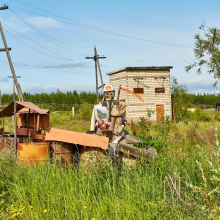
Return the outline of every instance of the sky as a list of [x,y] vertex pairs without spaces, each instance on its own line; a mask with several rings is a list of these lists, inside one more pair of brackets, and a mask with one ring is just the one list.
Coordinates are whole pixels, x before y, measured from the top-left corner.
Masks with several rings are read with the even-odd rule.
[[[109,79],[106,73],[125,67],[160,66],[172,66],[171,75],[177,79],[180,84],[186,85],[190,93],[207,93],[220,92],[219,88],[215,89],[211,86],[214,82],[213,76],[208,74],[204,67],[202,75],[196,75],[196,68],[187,73],[185,71],[185,66],[195,61],[193,49],[195,33],[202,33],[198,28],[203,21],[210,27],[219,27],[220,21],[219,13],[220,1],[214,0],[209,1],[205,0],[166,1],[160,0],[149,1],[143,0],[128,1],[120,0],[105,1],[105,0],[84,1],[66,0],[39,0],[35,1],[21,0],[0,0],[0,5],[8,5],[10,9],[0,11],[0,20],[2,24],[8,47],[12,48],[10,53],[16,74],[22,78],[18,79],[23,92],[37,93],[46,92],[54,92],[58,89],[62,92],[77,90],[78,92],[85,91],[95,91],[95,74],[94,61],[85,59],[85,56],[94,56],[94,46],[96,46],[99,55],[108,57],[100,61],[104,82],[108,83]],[[0,52],[0,90],[4,93],[12,93],[13,80],[7,77],[12,75],[5,52]],[[0,48],[4,47],[0,39]]]

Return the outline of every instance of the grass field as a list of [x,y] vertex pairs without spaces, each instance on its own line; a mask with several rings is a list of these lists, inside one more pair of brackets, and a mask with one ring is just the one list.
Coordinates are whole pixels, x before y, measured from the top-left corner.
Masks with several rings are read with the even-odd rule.
[[[139,160],[135,166],[129,167],[126,163],[119,168],[108,161],[104,164],[87,167],[83,166],[68,168],[53,163],[48,165],[28,166],[22,166],[9,154],[1,154],[0,159],[0,219],[118,219],[220,219],[220,170],[219,159],[220,153],[219,140],[220,122],[213,112],[204,114],[210,114],[210,120],[187,120],[175,124],[165,119],[165,123],[157,124],[145,120],[135,125],[126,125],[128,130],[144,141],[143,147],[150,145],[157,149],[158,157],[150,164]],[[70,112],[51,113],[51,127],[83,132],[89,129],[90,121],[82,120],[81,116],[72,117]]]

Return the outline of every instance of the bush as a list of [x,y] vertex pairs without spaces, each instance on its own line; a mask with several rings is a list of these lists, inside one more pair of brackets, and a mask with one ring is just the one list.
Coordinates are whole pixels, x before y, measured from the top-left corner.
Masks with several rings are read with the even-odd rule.
[[88,104],[82,104],[79,110],[79,112],[75,117],[75,119],[80,120],[91,121],[92,114],[93,108],[94,105]]

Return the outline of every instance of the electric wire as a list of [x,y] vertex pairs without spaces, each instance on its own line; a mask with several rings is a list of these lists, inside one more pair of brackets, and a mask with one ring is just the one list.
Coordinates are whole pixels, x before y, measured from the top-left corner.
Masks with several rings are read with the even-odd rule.
[[[15,15],[16,15],[29,26],[35,30],[43,36],[46,37],[44,36],[48,34],[46,34],[31,24],[24,19],[19,15],[16,13],[12,11]],[[59,78],[59,76],[54,78],[52,82],[54,82],[54,80],[57,81],[61,76],[62,78],[63,73]],[[78,65],[82,65],[84,66],[84,64],[82,62],[83,59],[84,61],[84,56],[82,59],[78,64]],[[53,41],[52,42],[59,46],[63,48],[66,48],[58,44]],[[73,67],[68,70],[76,68],[77,66]],[[51,41],[47,36],[46,38]],[[83,54],[81,55],[85,55],[85,54]],[[49,34],[48,36],[50,37]],[[89,54],[86,54],[86,56],[87,55]],[[75,53],[77,53],[76,51]]]
[[[60,59],[61,58],[57,58],[49,55],[37,50],[29,45],[25,43],[14,35],[4,28],[4,30],[10,34],[18,40],[27,46],[36,51],[43,54],[56,59]],[[54,78],[53,79],[54,79],[56,80],[55,81],[59,79],[56,79],[55,78],[60,77],[62,77],[63,74],[61,74],[61,75]],[[53,81],[52,81],[48,84],[49,83],[47,83],[43,85],[48,85],[53,83]],[[76,75],[82,73],[82,71],[76,74]],[[71,68],[69,69],[72,69],[77,68],[75,67]],[[87,68],[83,69],[84,70],[90,67],[85,67]],[[74,76],[70,77],[73,78],[75,76],[74,74]],[[60,82],[66,81],[64,80]],[[66,72],[65,74],[67,74]]]
[[[17,0],[14,0],[20,3],[36,9],[60,18],[67,20],[68,21],[59,20],[61,19],[53,18],[59,21],[77,26],[84,28],[91,29],[91,30],[98,31],[104,33],[122,37],[146,42],[151,43],[159,44],[164,45],[176,47],[188,48],[192,48],[192,46],[186,45],[169,43],[165,42],[150,40],[142,38],[132,36],[111,31],[93,26],[89,25],[66,18],[53,13],[47,11],[30,5]],[[47,18],[49,17],[38,13],[37,13],[17,7],[16,6],[10,5],[10,7],[13,7],[24,11],[42,16]]]
[[40,29],[33,25],[29,22],[16,12],[13,10],[9,8],[10,11],[14,14],[27,25],[34,30],[47,39],[58,46],[64,49],[77,54],[84,55],[85,55],[85,54],[74,51],[67,48],[55,42],[56,39],[55,39],[49,35],[42,31]]
[[[58,42],[65,45],[70,47],[81,48],[91,48],[94,46],[81,47],[83,46],[75,46],[68,44],[65,43],[56,39],[45,33],[44,34],[46,35]],[[10,0],[10,1],[6,3],[7,4],[13,0]],[[4,1],[2,0],[1,1],[5,4]],[[10,8],[8,9],[12,11]]]
[[[67,71],[56,69],[52,68],[44,67],[46,68],[38,66],[33,66],[28,64],[24,64],[16,63],[13,62],[13,65],[24,67],[32,69],[40,70],[39,69],[43,71],[47,71],[52,72],[50,71],[56,72],[71,73],[80,73],[78,72]],[[3,63],[8,64],[8,62],[6,61],[1,61],[0,59],[0,63]],[[88,66],[88,68],[92,68],[94,66]],[[90,74],[88,73],[83,73],[86,74]]]
[[[73,60],[63,56],[51,50],[36,42],[20,33],[15,30],[4,23],[2,21],[2,24],[18,34],[23,37],[37,45],[48,51],[49,51],[54,54],[61,57],[62,58],[75,63],[75,61],[73,61]],[[81,59],[80,57],[79,59]]]
[[65,60],[67,59],[63,59],[56,57],[50,55],[40,51],[27,44],[18,38],[13,34],[5,28],[3,28],[4,30],[19,41],[25,45],[33,50],[35,50],[37,52],[49,57],[60,60]]
[[[69,73],[63,73],[65,74],[61,74],[60,76],[54,78],[55,80],[55,81],[59,80],[61,78],[62,78],[68,74]],[[77,67],[70,67],[72,68],[68,69],[68,71],[75,69]],[[86,54],[87,56],[91,51],[92,49]],[[83,57],[82,60],[80,60],[81,63],[82,61],[83,60],[85,59]],[[86,69],[89,67],[86,67],[85,69],[80,72],[80,73]],[[54,80],[52,81],[53,82],[54,82]]]

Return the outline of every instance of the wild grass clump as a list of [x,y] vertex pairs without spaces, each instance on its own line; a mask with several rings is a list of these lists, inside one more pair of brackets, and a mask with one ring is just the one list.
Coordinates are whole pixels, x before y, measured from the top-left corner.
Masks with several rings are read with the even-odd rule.
[[[22,165],[15,161],[2,160],[0,171],[1,178],[0,195],[0,205],[1,215],[3,219],[10,219],[14,217],[18,219],[160,219],[164,218],[169,219],[175,219],[183,217],[188,217],[192,218],[197,215],[197,211],[193,209],[190,213],[184,212],[181,207],[176,207],[171,204],[169,200],[165,201],[163,195],[164,190],[163,185],[165,173],[172,173],[175,165],[179,167],[181,163],[172,164],[173,157],[164,158],[160,157],[151,164],[147,164],[140,162],[135,166],[131,167],[124,165],[120,170],[116,167],[109,165],[95,169],[94,166],[85,168],[84,166],[77,168],[76,167],[68,168],[54,164],[40,165]],[[183,188],[182,193],[186,192],[186,188]],[[183,173],[183,168],[178,171]],[[186,198],[187,202],[190,199]]]
[[68,130],[85,133],[86,131],[90,129],[90,124],[92,112],[92,108],[91,105],[87,104],[81,106],[79,113],[78,113],[74,116],[73,116],[71,111],[59,112],[61,111],[52,112],[50,116],[50,127],[61,129]]
[[[213,156],[209,157],[208,148],[203,146],[199,148],[194,146],[190,152],[187,144],[181,142],[180,146],[173,146],[169,144],[163,151],[161,150],[156,160],[149,164],[143,161],[137,161],[136,166],[129,166],[123,163],[120,168],[112,165],[111,160],[98,165],[97,163],[81,166],[66,167],[55,163],[38,165],[22,164],[17,161],[15,157],[8,154],[1,157],[0,164],[0,208],[1,212],[0,216],[4,219],[10,219],[14,218],[19,219],[205,219],[212,213],[211,208],[215,210],[219,207],[218,186],[218,182],[219,174],[214,175],[214,173],[219,172],[219,164],[216,168],[217,162],[212,162],[213,166],[211,167],[204,162],[204,156],[201,152],[201,148],[205,151],[208,159],[213,159]],[[164,197],[164,182],[167,175],[171,176],[176,169],[176,174],[180,179],[179,193],[183,202],[176,203],[172,198],[176,195],[174,190],[166,189],[166,197]],[[201,172],[201,168],[196,161],[200,161],[200,163],[205,165],[204,172]],[[204,188],[203,175],[205,175],[208,187]],[[206,199],[210,193],[211,207]],[[194,194],[194,189],[202,189]],[[208,210],[204,212],[203,207]],[[215,212],[215,217],[218,213],[219,212]]]
[[[140,123],[132,124],[131,129],[127,126],[131,131],[145,143],[139,147],[146,147],[150,145],[157,149],[158,157],[151,163],[139,160],[134,166],[129,166],[125,163],[118,167],[107,160],[98,165],[96,163],[74,165],[67,167],[54,163],[40,165],[20,164],[12,154],[6,153],[0,153],[0,219],[102,219],[219,219],[220,203],[219,189],[220,175],[219,159],[220,155],[219,144],[219,133],[220,123],[216,121],[209,122],[205,121],[182,121],[176,124],[167,119],[162,123],[155,123],[142,119]],[[83,127],[84,122],[87,127],[91,122],[81,121],[74,118],[70,112],[62,112],[61,114],[55,113],[51,115],[53,125],[59,128],[78,130]]]

